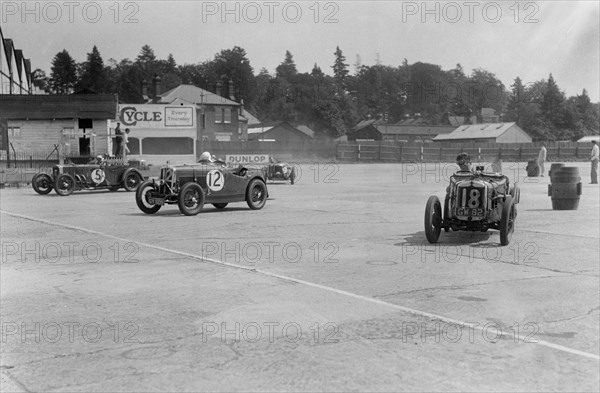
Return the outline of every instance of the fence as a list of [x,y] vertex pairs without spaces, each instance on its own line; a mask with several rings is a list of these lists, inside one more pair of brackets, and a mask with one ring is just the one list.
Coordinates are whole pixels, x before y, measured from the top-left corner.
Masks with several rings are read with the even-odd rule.
[[[345,162],[453,162],[459,153],[464,152],[470,155],[473,161],[492,161],[496,160],[525,162],[536,159],[542,143],[510,144],[502,144],[496,143],[482,144],[420,143],[406,143],[382,141],[365,141],[363,142],[346,142],[337,144],[337,160]],[[572,142],[547,142],[546,146],[547,150],[547,161],[578,161],[590,159],[591,145]]]
[[58,163],[58,152],[54,150],[51,152],[39,152],[11,151],[9,156],[6,151],[0,151],[0,167],[9,168],[14,168],[33,169],[45,166],[50,166]]

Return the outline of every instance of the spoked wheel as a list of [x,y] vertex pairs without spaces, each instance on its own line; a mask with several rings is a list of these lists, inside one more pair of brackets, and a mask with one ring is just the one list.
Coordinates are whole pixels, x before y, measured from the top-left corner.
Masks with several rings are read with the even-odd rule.
[[253,179],[250,183],[247,190],[246,199],[248,205],[250,209],[254,210],[258,210],[263,208],[266,202],[267,198],[267,189],[265,184],[262,180],[258,179]]
[[157,205],[149,201],[152,196],[156,193],[155,188],[151,181],[146,181],[139,185],[136,191],[136,203],[139,209],[143,212],[147,214],[153,214],[160,210],[161,205]]
[[511,195],[505,197],[505,200],[502,209],[502,213],[500,225],[500,244],[504,246],[508,245],[511,241],[514,230],[514,227],[516,215],[516,208]]
[[132,169],[127,169],[123,175],[123,186],[125,190],[130,192],[136,190],[141,183],[142,183],[143,179],[138,172]]
[[192,182],[188,182],[181,188],[178,199],[178,205],[180,210],[182,214],[189,216],[196,215],[202,210],[204,203],[204,193],[201,187],[196,183]]
[[43,195],[47,194],[51,192],[53,188],[53,183],[52,178],[48,175],[43,173],[39,173],[34,176],[32,180],[32,186],[35,191],[39,194]]
[[442,210],[440,202],[437,196],[430,196],[428,200],[426,205],[424,221],[425,227],[425,232],[427,240],[431,243],[437,243],[441,232],[441,228]]
[[63,196],[67,196],[71,194],[74,190],[76,181],[75,181],[74,177],[69,174],[61,174],[56,178],[54,186],[55,192],[59,195]]
[[229,203],[213,203],[213,206],[218,209],[220,209],[220,210],[225,208],[228,204]]

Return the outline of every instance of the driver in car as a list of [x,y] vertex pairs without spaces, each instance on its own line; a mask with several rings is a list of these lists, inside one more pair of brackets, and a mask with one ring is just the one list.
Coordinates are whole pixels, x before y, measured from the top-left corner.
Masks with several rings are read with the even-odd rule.
[[460,171],[470,172],[471,170],[471,162],[470,158],[468,154],[464,152],[462,152],[457,156],[456,161],[456,162],[460,169]]

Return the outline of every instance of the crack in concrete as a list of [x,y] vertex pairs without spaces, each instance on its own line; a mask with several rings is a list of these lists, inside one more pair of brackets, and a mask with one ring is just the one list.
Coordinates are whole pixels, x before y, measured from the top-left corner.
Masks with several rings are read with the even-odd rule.
[[383,298],[396,295],[416,293],[419,292],[441,290],[453,290],[486,285],[492,284],[496,284],[505,282],[509,282],[540,279],[545,278],[560,278],[565,276],[552,275],[550,276],[540,276],[524,278],[516,279],[511,279],[470,284],[468,285],[457,285],[439,286],[427,288],[423,288],[406,291],[400,291],[379,295],[375,295],[372,297],[379,298]]
[[589,310],[589,311],[583,314],[577,315],[572,317],[555,320],[549,321],[542,321],[542,323],[551,323],[566,322],[571,321],[585,317],[592,314],[595,310],[596,311],[600,310],[600,306],[599,306]]

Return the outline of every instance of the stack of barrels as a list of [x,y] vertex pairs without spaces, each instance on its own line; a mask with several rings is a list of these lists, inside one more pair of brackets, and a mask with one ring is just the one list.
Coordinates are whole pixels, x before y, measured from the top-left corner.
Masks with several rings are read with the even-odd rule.
[[577,210],[582,190],[582,185],[580,181],[579,171],[577,167],[567,167],[562,163],[551,164],[551,167],[549,173],[551,184],[548,185],[548,194],[551,198],[553,210]]

